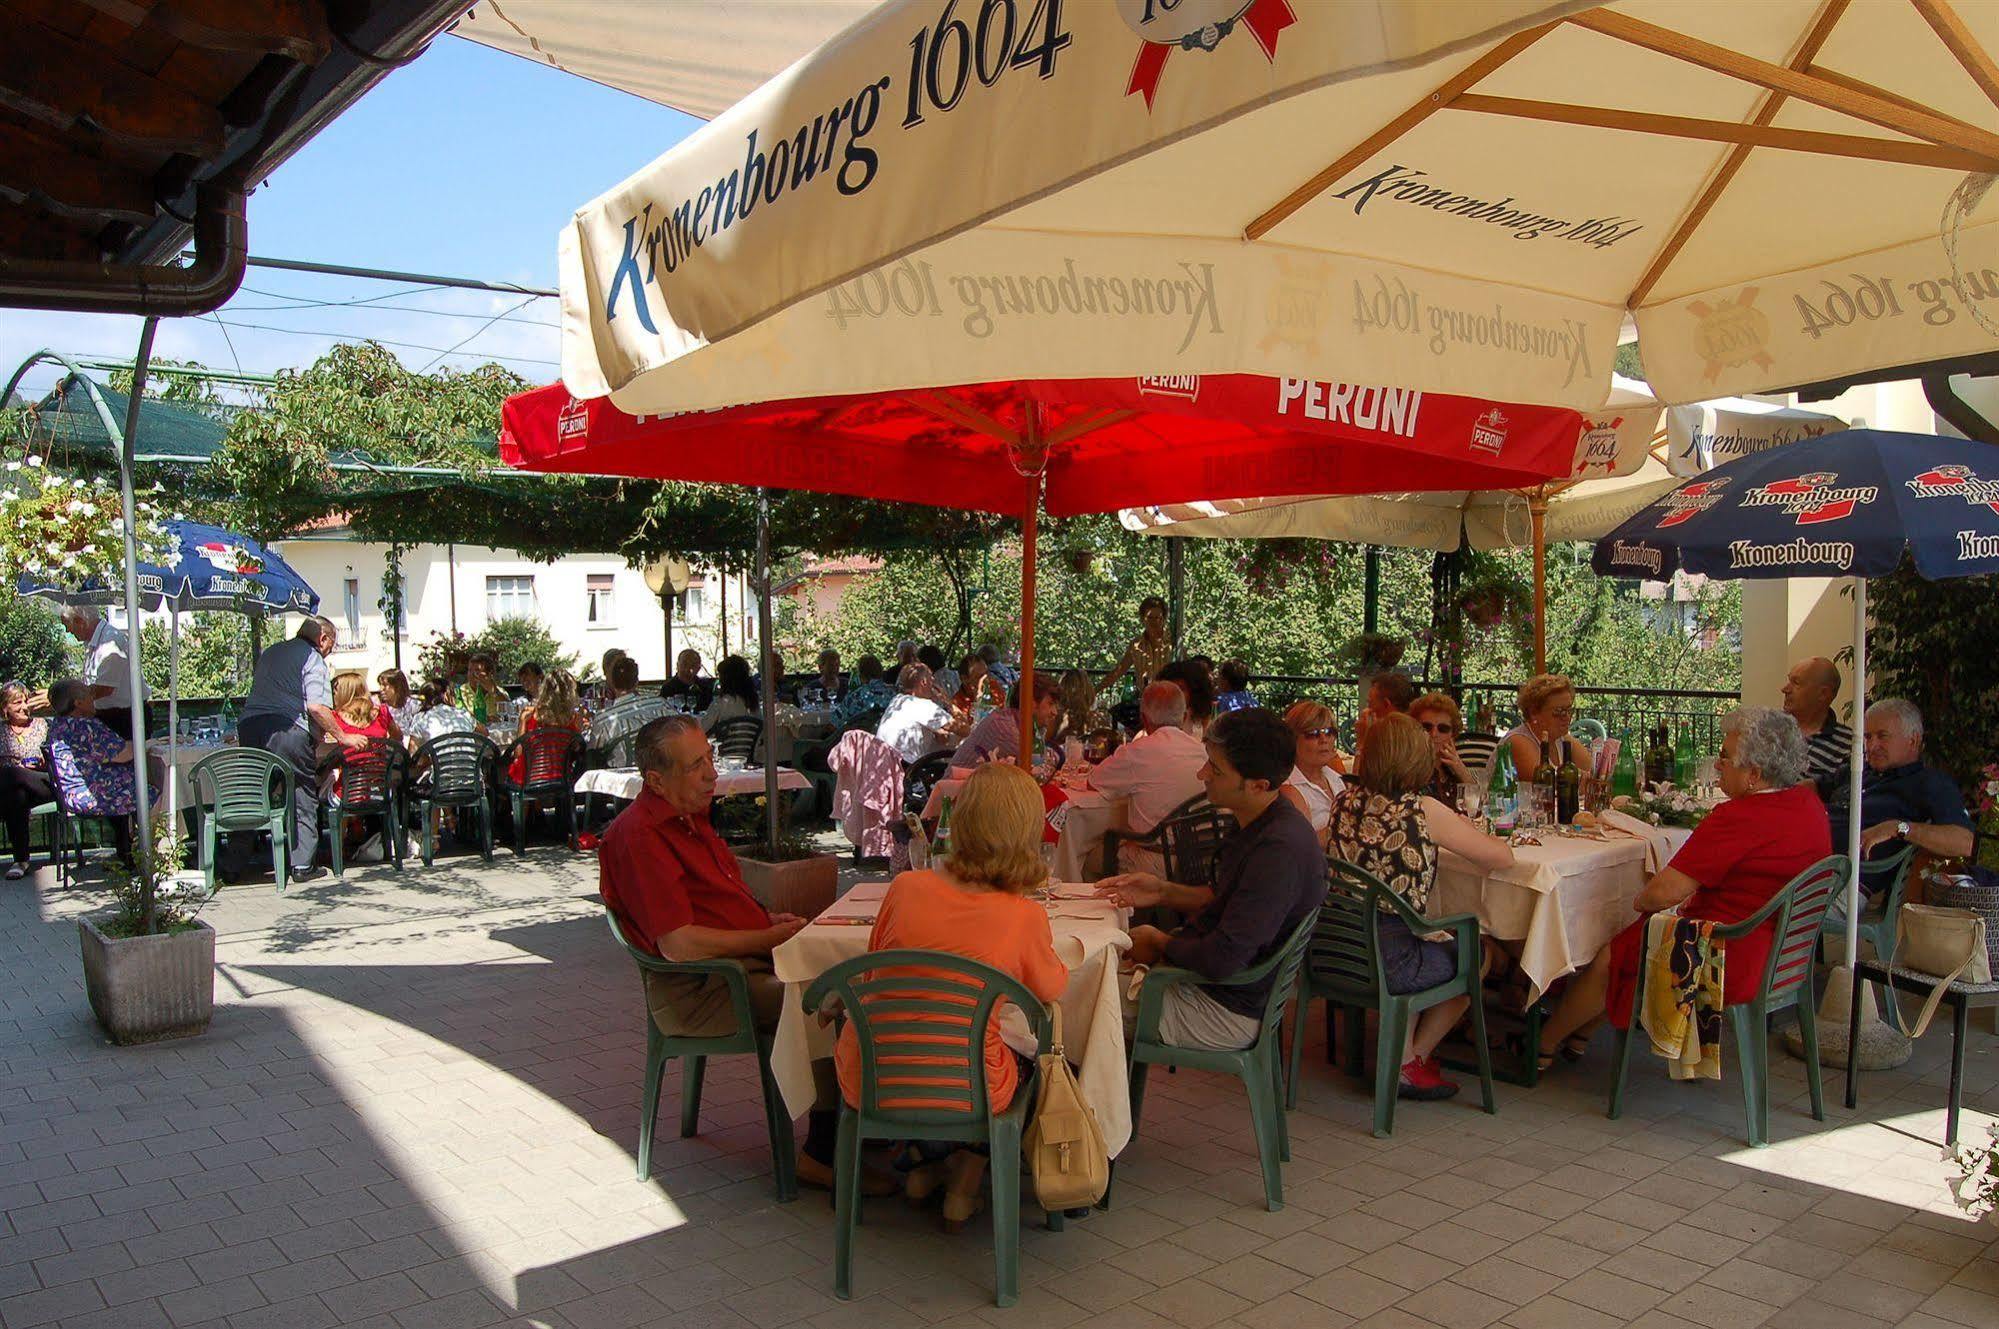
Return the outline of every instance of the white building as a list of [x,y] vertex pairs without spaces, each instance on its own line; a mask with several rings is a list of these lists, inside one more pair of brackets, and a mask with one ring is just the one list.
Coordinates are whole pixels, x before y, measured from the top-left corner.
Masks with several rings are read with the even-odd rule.
[[[512,616],[538,617],[565,650],[576,654],[579,668],[596,668],[604,652],[615,645],[637,660],[642,679],[663,679],[669,671],[663,610],[639,569],[630,568],[618,554],[572,554],[550,563],[534,562],[510,551],[468,546],[427,544],[405,549],[402,564],[404,580],[403,668],[415,672],[418,648],[437,634],[456,632],[473,637],[496,619]],[[344,529],[326,529],[277,543],[278,551],[321,596],[320,612],[337,624],[340,645],[329,663],[336,669],[359,668],[371,675],[394,664],[395,652],[380,605],[389,545],[355,541]],[[711,672],[724,647],[739,652],[756,640],[756,606],[744,578],[699,568],[673,616],[673,650],[692,647],[702,653],[705,672]]]

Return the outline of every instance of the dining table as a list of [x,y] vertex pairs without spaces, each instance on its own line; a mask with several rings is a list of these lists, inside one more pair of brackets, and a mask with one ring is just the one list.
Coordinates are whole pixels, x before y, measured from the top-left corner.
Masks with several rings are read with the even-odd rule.
[[[1067,1055],[1075,1070],[1083,1100],[1094,1112],[1111,1156],[1116,1157],[1132,1135],[1119,963],[1129,947],[1129,912],[1097,898],[1087,884],[1052,882],[1034,897],[1048,912],[1055,950],[1069,970],[1069,983],[1059,1000]],[[812,1061],[833,1055],[836,1027],[801,1006],[806,987],[836,964],[866,952],[875,919],[890,885],[885,881],[858,882],[771,954],[774,974],[788,986],[771,1053],[771,1067],[788,1109],[795,1116],[807,1112],[815,1099]],[[1002,1037],[1015,1049],[1031,1056],[1035,1048],[1022,1014],[1009,1004],[1002,1015]]]
[[[577,793],[599,795],[627,801],[635,800],[644,786],[642,774],[637,767],[607,767],[583,771],[575,786]],[[746,767],[732,770],[718,770],[714,798],[748,794],[762,794],[766,789],[765,773],[760,767]],[[779,767],[777,787],[781,790],[805,790],[811,787],[809,781],[800,773],[788,767]]]
[[1440,850],[1428,912],[1433,916],[1475,914],[1485,935],[1519,944],[1519,964],[1530,983],[1530,1000],[1538,1000],[1554,982],[1588,963],[1612,937],[1637,918],[1633,905],[1649,877],[1668,861],[1687,834],[1656,828],[1563,833],[1551,827],[1532,832],[1538,844],[1515,838],[1513,866],[1484,873],[1450,850]]

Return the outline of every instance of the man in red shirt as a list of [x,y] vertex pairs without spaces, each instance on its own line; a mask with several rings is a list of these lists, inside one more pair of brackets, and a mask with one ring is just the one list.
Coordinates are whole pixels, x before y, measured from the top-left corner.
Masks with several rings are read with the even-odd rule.
[[[634,752],[645,783],[639,797],[605,829],[600,848],[600,893],[631,944],[671,962],[727,957],[741,960],[746,971],[754,1020],[759,1030],[774,1031],[783,1006],[786,986],[773,975],[770,954],[809,921],[791,914],[770,915],[747,889],[734,856],[708,820],[717,777],[707,739],[694,717],[674,715],[651,721],[638,734]],[[646,972],[648,1010],[657,1026],[669,1036],[718,1037],[736,1028],[728,986],[719,976]],[[831,1057],[814,1063],[816,1095],[796,1170],[802,1184],[831,1187],[839,1096]],[[893,1188],[886,1178],[863,1178],[863,1189],[873,1195]]]

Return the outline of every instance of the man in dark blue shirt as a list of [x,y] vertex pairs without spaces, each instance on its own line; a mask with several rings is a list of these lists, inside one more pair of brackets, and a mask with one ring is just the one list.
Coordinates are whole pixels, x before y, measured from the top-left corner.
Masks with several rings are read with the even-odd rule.
[[[1922,761],[1923,720],[1919,709],[1905,699],[1891,698],[1874,703],[1866,712],[1863,740],[1867,770],[1863,782],[1859,849],[1862,856],[1873,857],[1879,849],[1891,853],[1905,842],[1938,859],[1969,856],[1974,844],[1973,828],[1960,791],[1951,777]],[[1835,842],[1844,845],[1847,827],[1843,821],[1835,827]]]
[[[1295,736],[1273,711],[1247,708],[1218,717],[1206,734],[1207,762],[1199,774],[1210,802],[1234,815],[1239,827],[1216,852],[1213,886],[1172,883],[1150,873],[1124,873],[1099,882],[1097,892],[1128,907],[1164,906],[1192,917],[1171,935],[1147,924],[1130,929],[1132,961],[1137,964],[1170,963],[1217,982],[1267,959],[1325,899],[1326,859],[1308,819],[1278,793],[1295,766]],[[1271,982],[1245,986],[1172,985],[1165,990],[1159,1029],[1161,1040],[1180,1047],[1232,1050],[1247,1047],[1256,1038]]]

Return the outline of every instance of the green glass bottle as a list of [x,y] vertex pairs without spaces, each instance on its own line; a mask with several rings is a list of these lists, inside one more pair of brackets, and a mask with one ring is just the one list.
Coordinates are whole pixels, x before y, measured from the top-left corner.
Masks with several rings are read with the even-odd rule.
[[1674,751],[1675,784],[1682,788],[1690,787],[1694,782],[1697,760],[1691,725],[1682,723]]
[[1555,821],[1558,817],[1558,770],[1560,760],[1552,743],[1543,742],[1541,758],[1532,779],[1537,810],[1536,824]]
[[1560,746],[1560,763],[1556,773],[1556,818],[1563,825],[1573,824],[1581,805],[1582,771],[1574,759],[1574,743],[1564,740]]
[[953,799],[947,795],[942,801],[937,831],[930,844],[930,854],[932,862],[939,862],[949,857],[951,852],[950,825]]
[[1666,725],[1662,722],[1653,729],[1651,744],[1645,756],[1645,780],[1648,786],[1655,786],[1672,782],[1675,752],[1668,742]]
[[1613,772],[1613,794],[1619,796],[1631,796],[1637,794],[1637,746],[1630,734],[1626,733],[1620,740],[1619,750]]

